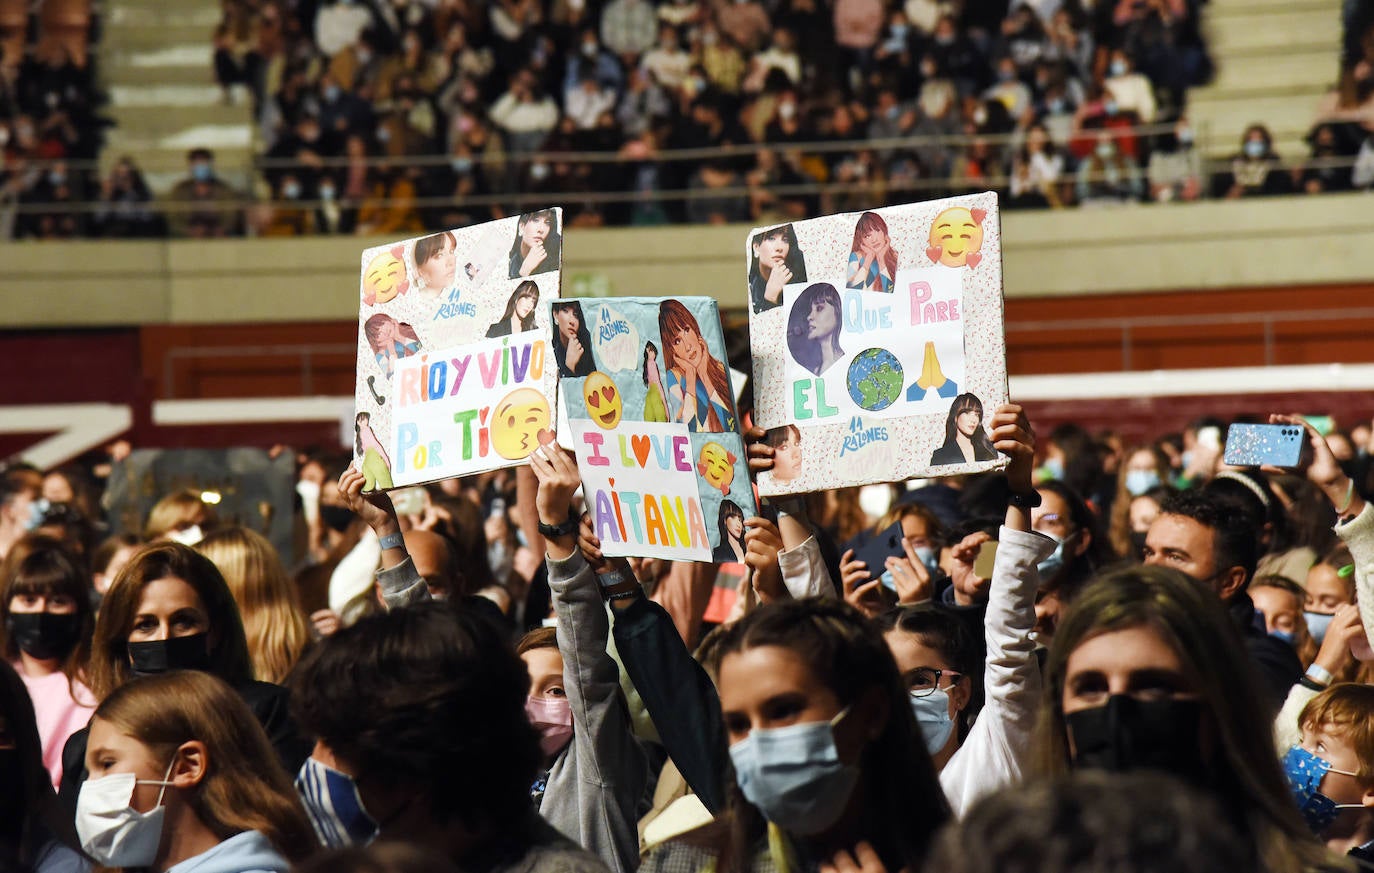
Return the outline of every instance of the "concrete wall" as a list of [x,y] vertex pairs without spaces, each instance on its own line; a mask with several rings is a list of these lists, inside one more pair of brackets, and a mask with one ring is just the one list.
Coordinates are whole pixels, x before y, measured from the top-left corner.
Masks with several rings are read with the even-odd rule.
[[[1364,193],[1129,208],[1005,214],[1005,290],[1009,299],[1147,291],[1175,291],[1374,283],[1374,200]],[[5,328],[337,320],[356,319],[359,250],[382,240],[316,237],[296,240],[262,239],[221,241],[24,243],[0,245],[0,294],[6,305]],[[572,294],[582,282],[621,295],[708,294],[729,308],[745,305],[744,226],[582,230],[570,232],[565,250],[564,294]]]

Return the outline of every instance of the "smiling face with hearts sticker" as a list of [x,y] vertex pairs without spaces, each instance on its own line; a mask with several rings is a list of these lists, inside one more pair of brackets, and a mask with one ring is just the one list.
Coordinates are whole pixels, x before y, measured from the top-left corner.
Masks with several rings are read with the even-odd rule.
[[604,429],[612,429],[620,423],[623,410],[623,401],[618,389],[608,376],[598,371],[593,371],[586,379],[583,385],[583,396],[588,416],[599,426]]

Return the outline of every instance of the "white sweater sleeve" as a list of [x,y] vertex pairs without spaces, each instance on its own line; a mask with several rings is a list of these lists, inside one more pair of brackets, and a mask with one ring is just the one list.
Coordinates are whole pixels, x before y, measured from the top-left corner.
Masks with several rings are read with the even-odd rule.
[[1038,563],[1052,553],[1056,543],[1041,534],[1001,528],[985,621],[987,655],[984,674],[985,704],[970,732],[940,774],[940,781],[956,817],[961,816],[980,798],[1020,780],[1029,759],[1034,724],[1042,693],[1040,671],[1030,634],[1035,624],[1034,600],[1039,583]]
[[835,587],[823,560],[816,537],[812,536],[794,548],[781,551],[778,558],[784,585],[793,598],[798,599],[809,597],[837,597]]

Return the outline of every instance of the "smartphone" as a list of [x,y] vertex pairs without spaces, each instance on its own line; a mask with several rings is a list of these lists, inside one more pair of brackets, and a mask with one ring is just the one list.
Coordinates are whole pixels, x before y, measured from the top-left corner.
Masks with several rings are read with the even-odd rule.
[[1282,424],[1235,424],[1229,427],[1223,460],[1228,465],[1245,467],[1256,466],[1297,467],[1302,450],[1305,432],[1301,426]]
[[855,560],[862,561],[866,564],[871,578],[879,578],[885,571],[887,557],[905,557],[905,552],[902,542],[904,533],[900,520],[891,525],[883,531],[873,535],[855,550]]
[[981,579],[991,580],[998,544],[997,540],[990,540],[981,544],[979,552],[974,561],[973,569],[976,576]]
[[415,486],[392,491],[390,496],[394,507],[398,515],[419,515],[423,514],[427,500],[427,492],[423,487]]

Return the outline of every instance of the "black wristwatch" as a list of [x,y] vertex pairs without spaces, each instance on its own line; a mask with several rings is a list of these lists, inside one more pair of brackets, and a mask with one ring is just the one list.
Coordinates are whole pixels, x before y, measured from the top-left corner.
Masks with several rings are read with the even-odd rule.
[[1032,490],[1028,492],[1023,492],[1011,491],[1008,495],[1008,502],[1011,506],[1024,509],[1028,509],[1039,507],[1043,501],[1041,494],[1036,490]]
[[541,520],[538,524],[538,530],[541,535],[548,538],[562,537],[573,534],[578,530],[580,519],[576,516],[570,513],[568,517],[562,524],[555,526],[547,524]]

